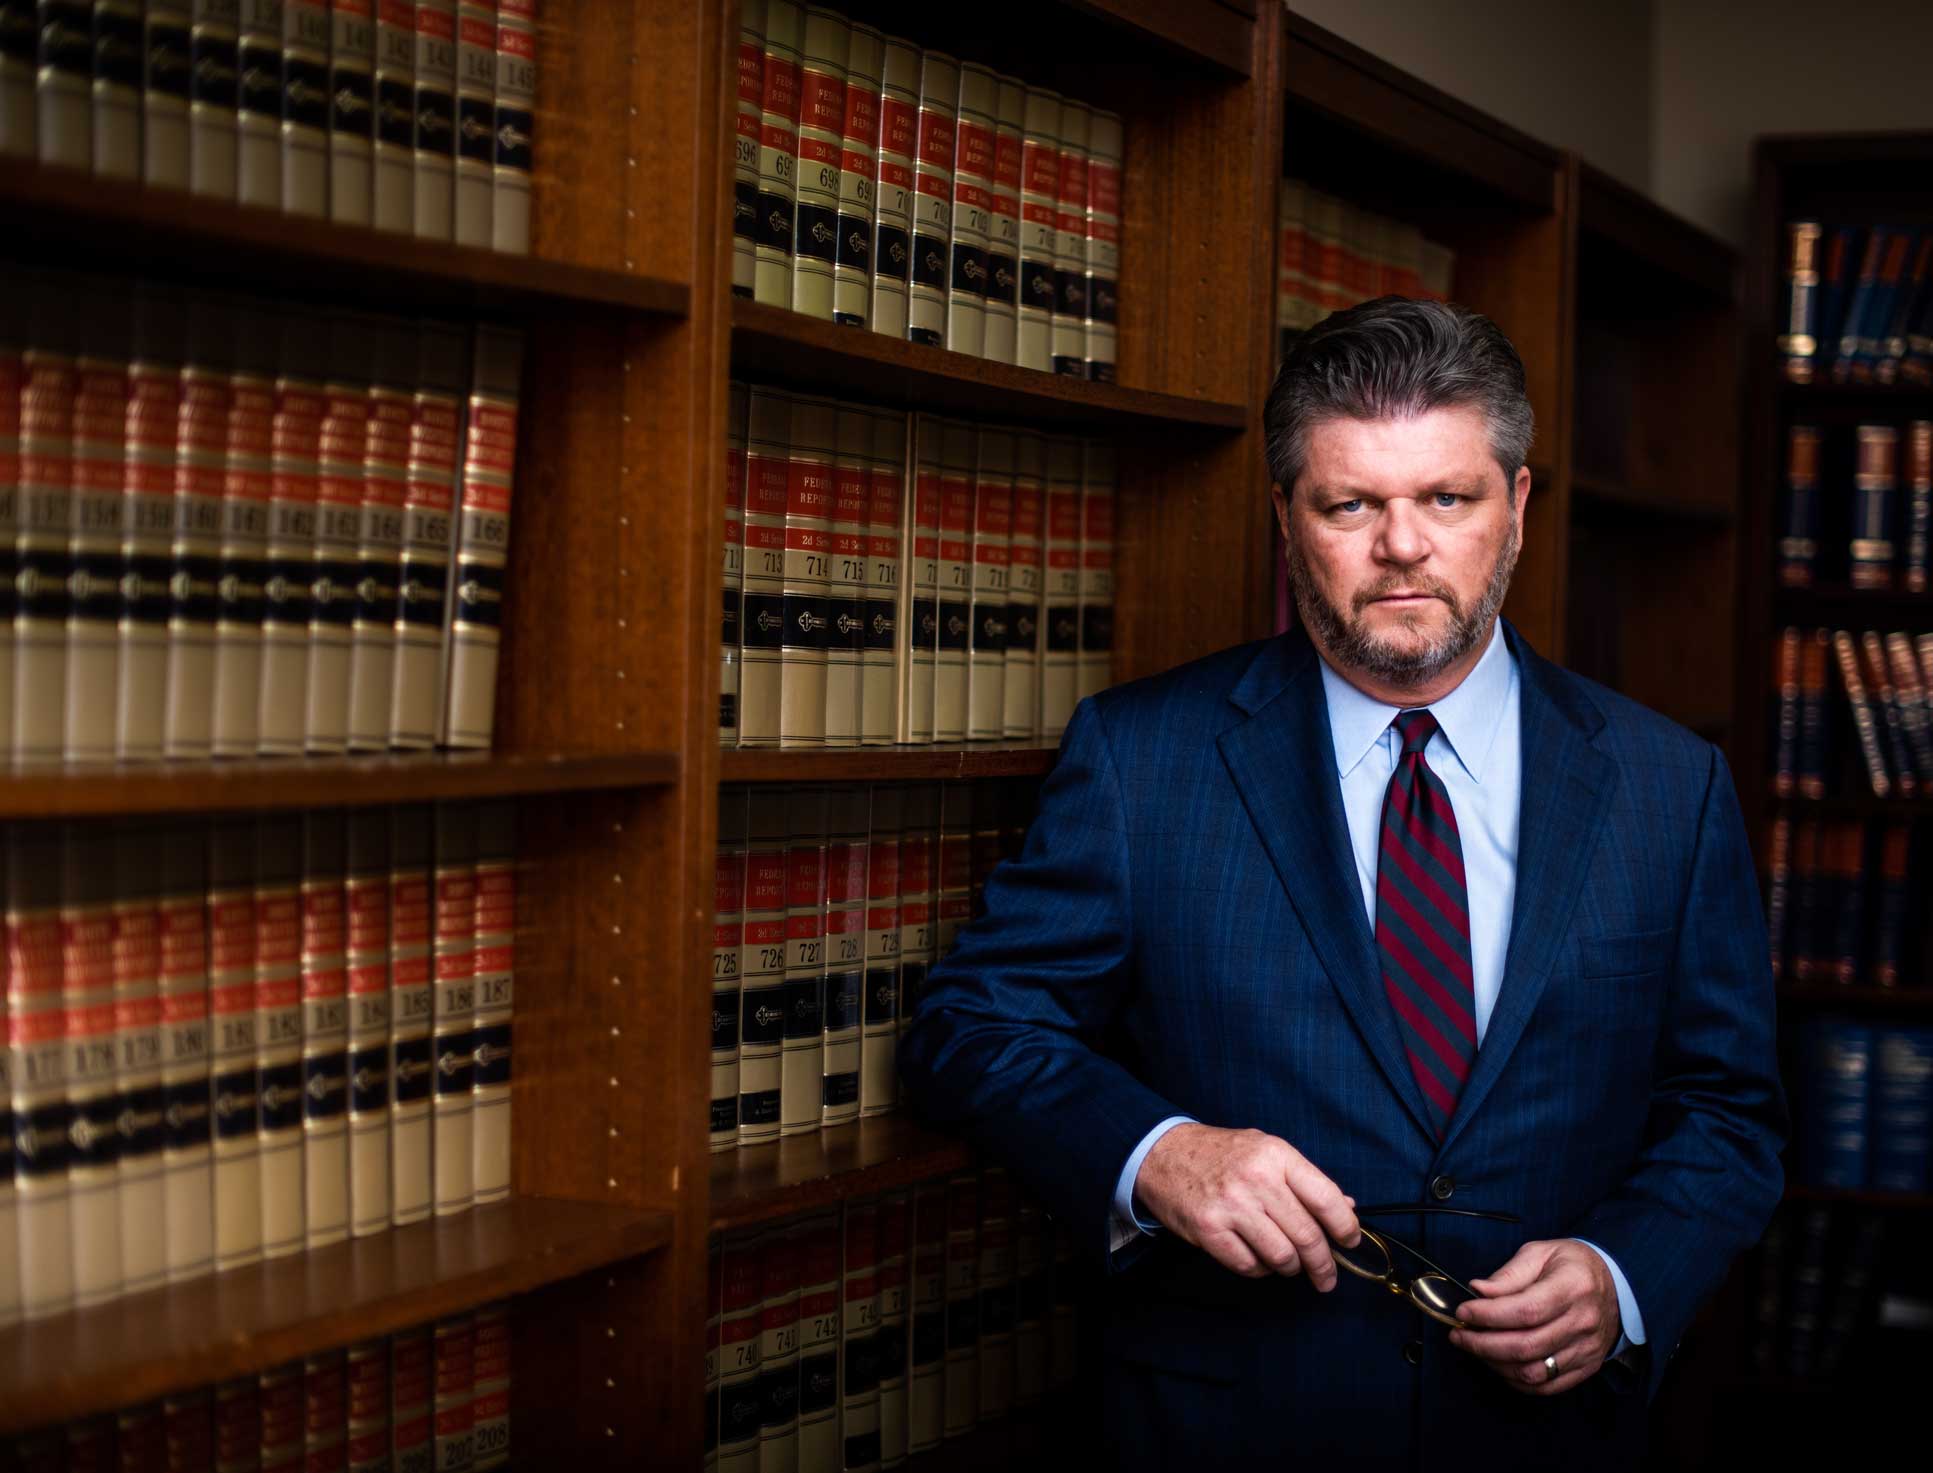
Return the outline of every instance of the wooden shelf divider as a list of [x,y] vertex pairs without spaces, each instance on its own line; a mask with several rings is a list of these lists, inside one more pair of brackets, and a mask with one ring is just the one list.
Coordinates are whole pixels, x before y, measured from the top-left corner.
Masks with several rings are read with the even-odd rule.
[[768,1143],[716,1153],[711,1157],[711,1231],[718,1232],[797,1215],[863,1195],[899,1187],[962,1170],[974,1164],[974,1154],[964,1142],[936,1132],[905,1115],[892,1113]]
[[727,782],[904,781],[1042,776],[1053,768],[1059,748],[1027,741],[959,747],[885,746],[816,751],[741,749],[721,752],[720,781]]

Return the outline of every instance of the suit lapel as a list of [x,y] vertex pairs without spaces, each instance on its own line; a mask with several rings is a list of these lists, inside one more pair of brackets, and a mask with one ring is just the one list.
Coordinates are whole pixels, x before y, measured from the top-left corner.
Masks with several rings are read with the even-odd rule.
[[1421,1129],[1434,1136],[1431,1118],[1411,1070],[1382,984],[1373,935],[1366,916],[1342,806],[1318,658],[1304,635],[1296,630],[1267,644],[1229,697],[1250,715],[1218,738],[1223,760],[1318,957],[1377,1062]]

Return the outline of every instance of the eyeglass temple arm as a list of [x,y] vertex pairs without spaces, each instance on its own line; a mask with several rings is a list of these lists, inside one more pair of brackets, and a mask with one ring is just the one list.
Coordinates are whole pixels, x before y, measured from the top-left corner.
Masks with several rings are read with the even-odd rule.
[[1521,1221],[1518,1215],[1456,1208],[1432,1204],[1378,1204],[1354,1208],[1357,1218],[1376,1215],[1415,1214],[1448,1215],[1516,1224]]

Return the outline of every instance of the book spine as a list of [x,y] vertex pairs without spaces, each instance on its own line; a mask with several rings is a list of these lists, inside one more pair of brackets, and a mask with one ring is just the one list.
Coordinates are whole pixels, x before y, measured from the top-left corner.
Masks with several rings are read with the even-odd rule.
[[1890,1027],[1878,1030],[1875,1040],[1871,1116],[1872,1136],[1869,1185],[1875,1192],[1926,1193],[1933,1177],[1933,1057],[1933,1029]]
[[760,1432],[764,1402],[761,1358],[763,1266],[762,1239],[756,1234],[740,1232],[726,1237],[721,1249],[719,1409],[717,1443],[719,1473],[756,1473],[759,1461]]
[[303,1365],[300,1361],[261,1372],[257,1377],[259,1417],[256,1453],[260,1473],[301,1473],[304,1461],[305,1406]]
[[160,1402],[165,1467],[202,1470],[214,1468],[214,1400],[212,1388],[202,1387],[190,1392],[167,1396]]
[[866,861],[865,962],[860,1077],[860,1114],[875,1115],[892,1111],[896,1101],[896,1051],[900,996],[901,892],[900,850],[901,806],[899,790],[889,785],[874,785],[871,790]]
[[908,1300],[907,1290],[912,1221],[910,1193],[902,1190],[883,1193],[878,1210],[879,1239],[877,1280],[878,1318],[876,1357],[879,1370],[879,1421],[880,1465],[886,1468],[903,1466],[907,1450]]
[[1784,329],[1775,340],[1778,351],[1785,356],[1784,376],[1792,383],[1812,383],[1818,351],[1815,323],[1819,279],[1818,256],[1822,226],[1815,219],[1790,222],[1786,228],[1785,300]]
[[723,1320],[723,1253],[721,1241],[715,1235],[708,1241],[708,1252],[704,1373],[704,1407],[702,1420],[701,1467],[704,1473],[715,1473],[719,1463],[720,1393],[722,1363],[721,1331]]
[[22,761],[56,761],[62,758],[67,618],[70,586],[69,531],[73,524],[75,412],[79,378],[68,326],[54,324],[51,304],[31,305],[30,336],[22,356],[14,647],[13,756]]
[[897,1014],[899,1028],[902,1032],[925,986],[927,972],[935,958],[934,945],[936,918],[938,788],[931,784],[916,784],[902,791],[901,799],[902,829],[900,847],[900,981],[901,989]]
[[390,1031],[391,1026],[389,813],[381,808],[350,811],[347,822],[343,907],[345,919],[348,1075],[347,1102],[347,1182],[350,1232],[358,1238],[388,1229],[391,1217],[389,1136],[391,1105]]
[[877,142],[877,181],[872,259],[873,275],[870,304],[870,327],[876,332],[899,339],[908,337],[910,276],[917,200],[919,49],[900,39],[888,37],[883,40]]
[[124,1293],[140,1292],[165,1282],[167,1271],[164,1164],[162,1156],[165,1117],[162,1085],[161,948],[158,875],[152,853],[164,834],[157,826],[124,824],[113,836],[112,971],[116,1090],[116,1197],[119,1205],[120,1281]]
[[1021,432],[1014,435],[1014,473],[1009,560],[1007,638],[1003,659],[1002,735],[1009,740],[1026,739],[1036,736],[1039,682],[1039,646],[1041,622],[1044,441],[1036,434]]
[[1790,975],[1801,983],[1813,979],[1818,969],[1815,953],[1818,914],[1820,849],[1819,824],[1808,820],[1798,823],[1794,840],[1792,870],[1793,877],[1791,938],[1787,949]]
[[735,381],[730,384],[723,508],[722,566],[721,570],[722,604],[720,671],[719,744],[726,749],[739,743],[740,681],[739,653],[741,637],[740,619],[743,599],[744,503],[750,393],[748,385]]
[[217,825],[210,834],[207,853],[210,1010],[211,1015],[214,1129],[213,1168],[213,1245],[215,1269],[222,1272],[260,1260],[262,1240],[261,1162],[257,1140],[260,1096],[256,1075],[256,1022],[254,1000],[256,949],[254,825],[244,821]]
[[1013,435],[1007,432],[978,431],[972,525],[967,736],[969,740],[1000,740],[1004,730],[1005,664],[1010,625],[1009,592],[1013,511]]
[[989,880],[1003,857],[1003,810],[1009,803],[1009,783],[980,784],[973,792],[973,828],[971,840],[971,914],[976,919],[986,913],[985,892]]
[[443,743],[449,747],[488,750],[492,741],[515,475],[523,338],[518,330],[480,326],[476,331],[473,379],[466,420],[458,522],[456,526]]
[[366,397],[366,435],[362,454],[347,689],[347,745],[351,751],[379,751],[389,745],[397,645],[397,619],[411,464],[414,409],[412,394],[417,352],[415,329],[400,319],[372,321],[373,348],[372,369]]
[[910,1347],[907,1404],[907,1451],[914,1455],[938,1447],[943,1441],[946,1399],[948,1192],[944,1182],[919,1184],[913,1196],[913,1239]]
[[1114,605],[1114,526],[1116,499],[1116,463],[1113,445],[1092,440],[1083,442],[1081,534],[1080,609],[1076,694],[1079,700],[1110,685]]
[[1924,593],[1929,588],[1929,546],[1933,539],[1933,421],[1915,419],[1907,425],[1907,494],[1905,550],[1901,584],[1908,593]]
[[834,464],[832,469],[827,617],[825,741],[828,746],[856,746],[861,742],[865,644],[866,582],[870,509],[869,473],[874,417],[861,407],[842,405],[836,411]]
[[1055,260],[1058,244],[1061,96],[1049,90],[1029,87],[1024,96],[1020,196],[1016,364],[1042,371],[1052,371],[1054,326],[1059,294]]
[[1123,131],[1120,115],[1096,109],[1091,115],[1085,237],[1086,265],[1084,330],[1087,379],[1104,382],[1116,382]]
[[92,169],[96,176],[132,180],[142,177],[144,54],[143,7],[139,0],[93,0],[91,20],[91,119]]
[[160,1224],[168,1280],[179,1281],[205,1274],[214,1267],[212,1053],[205,831],[200,824],[183,822],[168,826],[160,840],[157,922],[161,1044],[160,1083],[163,1124],[161,1155],[163,1177],[161,1209],[149,1222]]
[[1048,440],[1042,649],[1040,661],[1041,686],[1039,704],[1041,736],[1057,741],[1071,717],[1078,690],[1081,576],[1081,445],[1079,440],[1056,438]]
[[449,241],[454,237],[454,175],[457,141],[457,77],[458,57],[456,0],[417,0],[413,57],[412,180],[412,231],[419,238]]
[[1852,535],[1849,548],[1851,582],[1857,590],[1884,590],[1891,589],[1895,551],[1892,533],[1897,486],[1897,430],[1891,426],[1861,425],[1857,431],[1857,456],[1854,483]]
[[37,44],[35,81],[37,112],[36,132],[40,162],[88,171],[93,159],[92,81],[93,77],[92,8],[87,0],[35,0]]
[[903,552],[899,532],[899,515],[904,483],[908,421],[903,411],[876,410],[871,413],[872,441],[866,468],[868,493],[861,688],[861,742],[866,745],[893,744],[898,733],[899,656],[901,652],[899,613]]
[[[255,756],[259,746],[264,621],[270,576],[269,531],[273,508],[273,450],[276,411],[274,319],[265,313],[249,315],[245,337],[232,314],[216,313],[206,301],[195,304],[195,320],[210,316],[208,341],[191,348],[208,370],[197,373],[193,357],[184,384],[185,409],[173,550],[175,588],[170,614],[168,756]],[[211,433],[190,429],[190,420],[204,420]]]
[[313,1248],[344,1240],[350,1233],[348,1101],[350,1062],[347,929],[345,898],[346,843],[343,814],[338,810],[318,809],[303,816],[304,865],[301,892],[301,978],[302,1000],[303,1180],[306,1246]]
[[256,933],[254,996],[260,1166],[261,1247],[264,1259],[298,1252],[304,1240],[303,1145],[303,1010],[301,966],[302,921],[301,906],[302,829],[298,818],[277,816],[264,819],[256,826],[257,862],[254,893]]
[[767,0],[762,38],[763,53],[753,297],[759,302],[781,307],[792,307],[794,226],[796,209],[801,99],[800,50],[803,38],[802,16],[796,0]]
[[825,745],[828,625],[836,406],[829,400],[798,396],[791,401],[785,500],[779,724],[780,747],[814,747]]
[[991,197],[986,283],[986,321],[983,357],[1001,363],[1016,363],[1018,295],[1020,280],[1021,194],[1024,119],[1026,88],[1017,78],[997,74]]
[[188,38],[187,187],[192,193],[229,201],[238,198],[239,138],[238,107],[241,91],[241,64],[239,48],[239,0],[193,0]]
[[737,1145],[740,1080],[739,1027],[746,874],[746,793],[728,786],[720,790],[714,878],[711,1050],[710,1146],[713,1151],[731,1150]]
[[1872,707],[1859,672],[1858,658],[1850,632],[1839,630],[1832,635],[1833,648],[1850,707],[1870,782],[1875,796],[1883,798],[1889,795],[1892,786],[1880,748]]
[[907,335],[912,341],[937,347],[946,341],[955,184],[954,170],[959,72],[958,63],[944,53],[928,50],[921,55],[913,209],[914,215]]
[[950,419],[940,423],[940,496],[937,579],[937,629],[933,708],[933,740],[939,744],[966,740],[968,725],[968,681],[973,557],[975,444],[973,427]]
[[1800,702],[1801,631],[1789,626],[1781,631],[1775,647],[1775,670],[1773,686],[1777,698],[1772,786],[1775,796],[1788,797],[1794,792],[1796,783],[1796,757]]
[[37,30],[33,0],[5,0],[0,5],[0,156],[34,158],[37,150],[36,102],[35,87]]
[[1056,218],[1055,272],[1057,297],[1051,349],[1051,368],[1057,374],[1086,377],[1085,323],[1088,313],[1086,298],[1087,263],[1086,226],[1089,160],[1087,142],[1092,113],[1084,104],[1063,98],[1058,129],[1059,171]]
[[954,140],[951,242],[945,337],[947,348],[973,356],[984,356],[987,282],[987,258],[993,203],[993,180],[998,82],[991,68],[969,61],[959,67]]
[[1888,236],[1873,294],[1861,323],[1857,354],[1853,362],[1850,376],[1853,382],[1864,384],[1873,382],[1877,363],[1883,354],[1886,332],[1890,324],[1912,241],[1911,232],[1891,231]]
[[824,988],[821,1124],[828,1127],[858,1119],[861,1107],[862,1030],[866,981],[867,881],[869,802],[864,785],[832,787],[828,795],[828,823],[825,868],[825,938],[826,970]]
[[454,131],[453,240],[459,246],[487,248],[491,245],[494,183],[497,25],[499,0],[459,0],[456,10],[455,127]]
[[374,59],[372,83],[372,150],[371,221],[377,229],[409,234],[414,226],[414,185],[416,6],[413,0],[376,0]]
[[416,380],[412,395],[394,629],[393,681],[388,716],[388,745],[399,749],[422,750],[433,746],[443,725],[444,670],[449,619],[451,549],[461,453],[464,344],[459,330],[426,323],[418,331]]
[[1781,814],[1773,820],[1768,846],[1769,858],[1767,881],[1767,927],[1771,972],[1776,982],[1786,970],[1786,926],[1790,896],[1791,854],[1791,819]]
[[475,870],[475,981],[473,1025],[473,1161],[474,1201],[480,1205],[506,1200],[510,1193],[512,1149],[512,1097],[515,936],[517,913],[516,835],[517,809],[513,801],[492,801],[476,807],[477,855]]
[[863,328],[869,324],[873,260],[872,250],[877,176],[883,36],[872,27],[856,22],[850,25],[841,129],[840,177],[833,312],[834,321]]
[[979,1314],[978,1273],[979,1183],[976,1175],[968,1173],[951,1178],[947,1185],[947,1234],[945,1252],[945,1336],[943,1436],[948,1439],[963,1437],[977,1424],[979,1399]]
[[797,312],[825,320],[833,319],[841,192],[846,65],[849,43],[849,23],[842,15],[820,6],[805,6],[799,84],[797,176],[791,307]]
[[326,406],[325,381],[328,330],[320,320],[291,312],[282,321],[280,372],[276,376],[271,459],[271,482],[261,634],[261,680],[258,713],[258,751],[263,755],[301,755],[305,746],[321,429]]
[[1925,309],[1933,265],[1933,235],[1922,234],[1913,246],[1911,266],[1898,285],[1870,373],[1875,382],[1891,385],[1897,382],[1907,351],[1910,328]]
[[820,1124],[823,1069],[823,1030],[826,966],[825,928],[827,793],[823,787],[798,784],[785,793],[787,837],[786,868],[785,1015],[781,1065],[780,1134],[787,1135],[816,1131]]
[[1901,981],[1901,957],[1909,902],[1908,873],[1911,828],[1905,823],[1891,823],[1885,827],[1881,841],[1881,858],[1878,899],[1873,951],[1873,982],[1880,987],[1897,987]]
[[848,1200],[844,1206],[842,1232],[843,1244],[841,1330],[838,1354],[842,1371],[839,1413],[843,1461],[836,1465],[851,1473],[877,1469],[881,1462],[879,1327],[879,1205],[871,1200]]
[[1824,383],[1829,375],[1831,358],[1837,347],[1853,266],[1852,249],[1855,232],[1849,227],[1838,227],[1825,237],[1814,322],[1817,345],[1812,381]]
[[219,1384],[214,1391],[213,1420],[214,1466],[223,1473],[244,1468],[254,1470],[259,1466],[260,1396],[257,1378],[251,1376]]
[[21,424],[24,399],[23,351],[27,335],[20,302],[0,299],[0,487],[6,488],[0,495],[0,756],[11,756],[14,724],[13,702],[15,669],[14,650],[17,601],[17,561],[16,552],[21,472]]
[[328,217],[330,202],[330,131],[332,116],[330,65],[331,25],[328,0],[281,0],[282,35],[280,207],[284,214],[316,218]]
[[808,1218],[798,1227],[800,1272],[799,1311],[798,1458],[799,1473],[822,1473],[840,1467],[839,1397],[839,1352],[841,1296],[841,1245],[838,1213],[834,1211]]
[[1807,1101],[1800,1143],[1806,1183],[1816,1187],[1860,1190],[1866,1187],[1869,1155],[1870,1097],[1874,1039],[1871,1027],[1828,1020],[1815,1020],[1805,1034]]
[[1038,1404],[1046,1393],[1046,1324],[1048,1301],[1043,1219],[1039,1207],[1023,1196],[1017,1204],[1015,1215],[1014,1405],[1021,1410]]
[[6,929],[10,1099],[18,1313],[29,1321],[66,1310],[73,1304],[77,1279],[69,1166],[74,1148],[71,1111],[66,1085],[67,1056],[60,833],[52,826],[13,825],[6,834],[8,868]]
[[756,385],[750,391],[744,499],[739,727],[739,746],[773,748],[780,744],[783,678],[785,661],[787,537],[786,515],[793,408],[791,396]]
[[426,1326],[392,1336],[389,1347],[391,1451],[394,1473],[429,1473],[436,1467],[433,1410],[434,1344],[432,1330]]
[[1917,793],[1918,783],[1903,720],[1901,692],[1896,689],[1879,635],[1869,630],[1859,639],[1866,681],[1871,701],[1879,710],[1874,724],[1884,735],[1893,786],[1903,797]]
[[757,1238],[756,1254],[759,1277],[758,1346],[759,1416],[757,1466],[796,1467],[798,1462],[799,1341],[801,1326],[801,1227],[780,1225]]
[[761,143],[764,54],[763,40],[764,0],[742,0],[739,10],[739,30],[737,47],[732,238],[733,247],[732,290],[734,295],[751,299],[755,289],[759,206],[759,160]]
[[495,94],[490,245],[499,252],[529,255],[531,242],[531,202],[536,82],[536,0],[499,0],[495,42]]
[[1818,473],[1819,431],[1812,425],[1794,425],[1790,428],[1787,445],[1784,518],[1777,546],[1777,577],[1784,587],[1808,587],[1813,582],[1818,550]]
[[474,1202],[474,1096],[477,824],[474,806],[459,802],[440,802],[435,809],[433,982],[434,986],[432,1140],[434,1214],[444,1216],[466,1211]]
[[1853,364],[1859,353],[1861,329],[1876,290],[1881,261],[1885,251],[1888,232],[1880,227],[1868,230],[1856,276],[1834,344],[1836,351],[1831,367],[1831,378],[1834,383],[1843,384],[1851,381]]
[[499,1301],[481,1307],[476,1311],[473,1373],[474,1473],[489,1473],[508,1466],[511,1454],[510,1402],[511,1386],[511,1336],[508,1303]]
[[145,286],[135,296],[135,340],[127,374],[118,593],[118,677],[114,723],[114,751],[119,759],[159,759],[164,751],[171,538],[177,470],[177,438],[182,412],[181,378],[185,340],[184,302],[180,295]]
[[121,598],[121,543],[124,526],[130,301],[122,292],[92,290],[81,300],[82,338],[76,369],[72,451],[72,521],[68,541],[69,582],[66,624],[65,710],[62,745],[68,761],[99,762],[114,758]]
[[1901,707],[1901,723],[1906,732],[1911,754],[1911,765],[1916,766],[1923,780],[1933,783],[1933,710],[1929,710],[1928,689],[1916,660],[1914,647],[1904,633],[1893,633],[1886,636],[1885,645]]
[[304,746],[310,754],[340,755],[348,750],[352,654],[360,577],[360,548],[365,490],[373,343],[370,323],[342,314],[331,321],[330,364],[323,390],[323,415],[319,431],[315,533],[310,573],[308,678],[305,699]]
[[346,1359],[342,1349],[305,1357],[303,1364],[303,1473],[313,1469],[341,1469],[345,1465],[347,1453],[345,1442],[348,1409]]
[[977,1351],[980,1363],[978,1421],[996,1421],[1010,1414],[1015,1395],[1015,1339],[1016,1295],[1013,1220],[1013,1186],[1005,1169],[990,1167],[982,1171],[982,1206],[978,1240],[979,1330]]
[[376,0],[329,0],[330,23],[327,210],[331,219],[346,224],[369,225],[374,219],[377,37],[378,22]]
[[941,462],[944,421],[928,415],[916,415],[913,421],[913,453],[904,513],[908,528],[901,545],[911,547],[910,600],[907,617],[902,621],[906,634],[906,691],[900,740],[911,744],[928,744],[934,740],[935,694],[939,623],[939,555],[943,474]]
[[786,1031],[787,821],[785,794],[779,790],[753,789],[748,798],[745,886],[740,974],[738,1143],[743,1146],[777,1138],[781,1120],[782,1046]]
[[474,1464],[475,1373],[474,1364],[475,1314],[462,1313],[437,1321],[433,1328],[433,1467],[441,1473],[470,1473]]
[[349,1345],[345,1352],[345,1453],[347,1473],[390,1473],[390,1400],[388,1344],[380,1338]]
[[1829,980],[1842,985],[1852,985],[1858,974],[1865,909],[1863,850],[1863,832],[1859,824],[1849,822],[1834,825],[1827,835],[1829,866],[1832,875],[1836,906],[1833,944],[1827,959]]
[[941,784],[939,830],[937,845],[938,881],[936,896],[937,921],[934,938],[934,961],[942,960],[951,952],[960,932],[971,919],[972,827],[974,792],[971,782],[953,781]]
[[434,997],[432,947],[433,888],[431,810],[415,806],[393,809],[390,836],[390,1069],[393,1099],[389,1130],[390,1184],[390,1226],[399,1227],[427,1218],[432,1211],[432,1096],[436,1071],[432,1040]]
[[1799,792],[1808,799],[1824,797],[1825,750],[1827,721],[1826,658],[1829,636],[1822,628],[1807,633],[1801,647],[1799,732],[1797,770]]

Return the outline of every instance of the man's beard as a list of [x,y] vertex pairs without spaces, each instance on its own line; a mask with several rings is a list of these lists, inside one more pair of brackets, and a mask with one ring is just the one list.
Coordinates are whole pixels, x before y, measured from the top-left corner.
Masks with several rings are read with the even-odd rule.
[[[1286,545],[1287,572],[1302,622],[1333,662],[1399,688],[1412,688],[1429,683],[1472,651],[1487,634],[1502,607],[1521,548],[1518,514],[1513,508],[1506,542],[1501,548],[1482,596],[1466,611],[1449,585],[1420,572],[1393,573],[1353,597],[1353,615],[1347,616],[1321,592],[1293,538]],[[1362,618],[1368,604],[1400,588],[1423,592],[1443,599],[1451,613],[1448,628],[1419,646],[1402,647],[1371,631]],[[1402,623],[1411,630],[1418,628],[1418,615],[1403,614]]]

